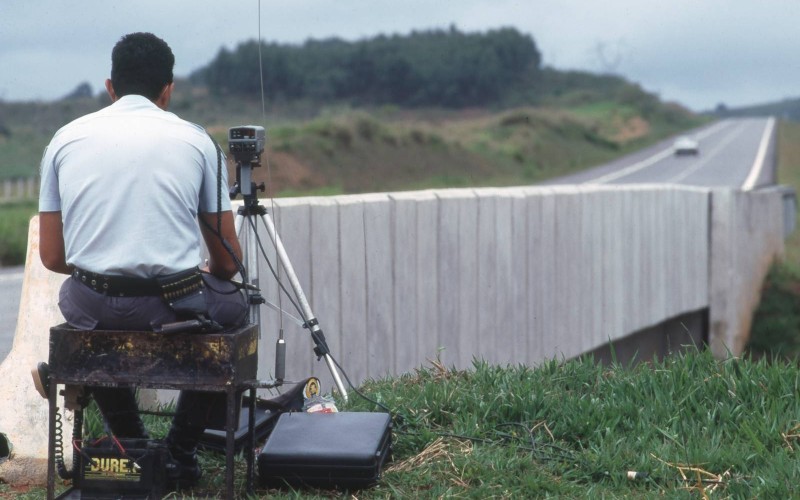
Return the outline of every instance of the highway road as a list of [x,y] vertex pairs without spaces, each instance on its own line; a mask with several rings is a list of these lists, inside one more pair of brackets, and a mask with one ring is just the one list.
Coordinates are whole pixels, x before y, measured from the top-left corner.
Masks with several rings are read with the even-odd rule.
[[0,268],[0,363],[10,351],[16,326],[24,268],[20,266],[14,267]]
[[666,140],[643,150],[610,163],[572,175],[551,180],[542,184],[614,184],[637,183],[667,183],[711,187],[727,186],[748,189],[774,183],[775,149],[775,120],[766,118],[726,119],[689,132],[699,142],[699,154],[695,156],[678,156],[674,154],[673,139]]
[[[746,189],[774,183],[775,133],[775,123],[773,119],[731,119],[714,123],[690,132],[699,142],[699,155],[676,157],[673,151],[673,138],[612,162],[573,175],[552,180],[542,184],[607,184],[630,183],[674,183],[709,187],[718,186],[742,187]],[[15,330],[23,275],[21,267],[0,269],[0,359],[4,359],[11,347]]]

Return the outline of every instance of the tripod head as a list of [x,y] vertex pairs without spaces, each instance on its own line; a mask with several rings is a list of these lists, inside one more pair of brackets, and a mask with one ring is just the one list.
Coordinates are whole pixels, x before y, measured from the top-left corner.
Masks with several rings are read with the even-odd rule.
[[233,127],[229,129],[229,151],[233,154],[236,161],[240,163],[246,162],[259,161],[261,153],[263,153],[266,140],[266,135],[264,127],[252,125]]
[[264,127],[252,125],[230,127],[228,136],[229,142],[229,151],[233,156],[236,163],[236,180],[230,191],[230,198],[234,199],[238,194],[242,194],[246,205],[252,204],[252,200],[257,199],[256,191],[265,191],[264,183],[257,185],[252,181],[252,168],[261,167],[261,154],[263,153],[266,140],[266,135]]

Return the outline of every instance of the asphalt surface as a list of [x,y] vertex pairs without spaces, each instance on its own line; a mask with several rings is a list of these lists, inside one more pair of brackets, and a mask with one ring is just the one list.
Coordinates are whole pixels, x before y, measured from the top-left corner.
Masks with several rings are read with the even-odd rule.
[[698,155],[676,156],[673,149],[674,139],[670,139],[610,163],[573,175],[551,180],[543,184],[617,184],[640,183],[666,183],[708,187],[735,187],[750,188],[774,183],[775,158],[774,121],[764,118],[745,118],[724,120],[690,132],[700,145]]
[[0,268],[0,326],[0,359],[0,363],[6,356],[11,348],[16,328],[24,270],[23,266],[18,267]]

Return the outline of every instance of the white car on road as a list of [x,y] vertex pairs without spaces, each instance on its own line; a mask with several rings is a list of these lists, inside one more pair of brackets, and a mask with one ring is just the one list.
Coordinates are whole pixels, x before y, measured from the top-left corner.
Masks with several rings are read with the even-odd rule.
[[674,153],[676,156],[693,155],[699,155],[699,144],[697,140],[689,136],[681,136],[674,142],[673,147]]

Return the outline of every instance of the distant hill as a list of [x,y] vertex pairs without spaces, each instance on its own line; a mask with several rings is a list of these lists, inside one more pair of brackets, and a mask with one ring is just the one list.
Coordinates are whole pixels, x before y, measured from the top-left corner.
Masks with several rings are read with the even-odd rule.
[[711,114],[717,117],[767,116],[773,116],[777,118],[789,121],[800,122],[800,98],[793,98],[775,102],[735,108],[728,108],[723,105],[718,106]]

